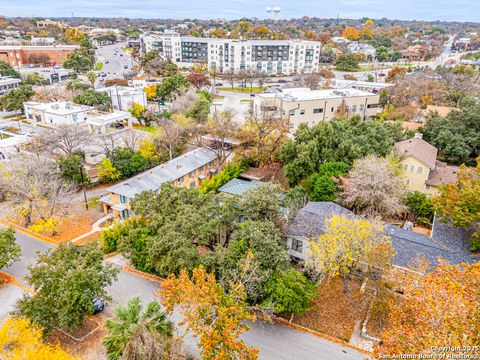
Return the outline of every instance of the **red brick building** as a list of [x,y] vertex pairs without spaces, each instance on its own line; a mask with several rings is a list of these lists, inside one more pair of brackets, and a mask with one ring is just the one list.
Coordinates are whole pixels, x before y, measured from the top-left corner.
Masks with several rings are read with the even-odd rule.
[[32,64],[53,65],[62,64],[69,54],[73,53],[78,47],[77,45],[48,45],[44,46],[26,45],[0,45],[0,61],[4,61],[8,64],[15,67],[19,66]]

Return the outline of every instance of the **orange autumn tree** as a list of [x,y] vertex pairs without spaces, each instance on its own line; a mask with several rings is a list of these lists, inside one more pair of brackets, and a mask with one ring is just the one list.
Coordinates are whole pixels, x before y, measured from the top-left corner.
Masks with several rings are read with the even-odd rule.
[[178,277],[172,274],[162,283],[161,299],[166,308],[166,313],[171,313],[176,306],[185,319],[178,325],[186,325],[199,339],[199,346],[201,350],[202,359],[220,360],[235,359],[241,359],[248,360],[258,358],[258,349],[250,348],[242,341],[238,339],[243,332],[251,329],[243,322],[247,321],[255,321],[255,316],[248,311],[245,301],[246,295],[242,285],[232,285],[228,294],[216,280],[214,274],[208,274],[204,267],[201,266],[193,270],[191,279],[187,270],[183,269]]
[[5,360],[22,360],[26,359],[45,360],[74,360],[76,358],[67,353],[57,344],[47,344],[42,341],[43,333],[41,328],[33,324],[27,319],[19,317],[11,317],[6,320],[0,329],[0,359]]
[[357,40],[360,38],[360,34],[359,30],[353,27],[346,27],[343,31],[341,35],[343,37],[349,40]]
[[377,346],[375,350],[376,359],[381,355],[406,354],[432,354],[432,347],[441,347],[447,345],[452,347],[461,346],[480,346],[480,323],[479,319],[480,311],[480,263],[453,265],[443,262],[425,275],[413,275],[402,280],[404,292],[404,296],[391,303],[387,326],[382,335],[382,344]]

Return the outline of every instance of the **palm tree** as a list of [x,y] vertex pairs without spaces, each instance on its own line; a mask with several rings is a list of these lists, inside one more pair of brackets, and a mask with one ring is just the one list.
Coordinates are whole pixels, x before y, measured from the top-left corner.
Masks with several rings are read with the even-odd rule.
[[161,309],[159,303],[155,301],[150,302],[147,306],[146,310],[142,312],[142,306],[139,296],[130,299],[126,307],[119,306],[115,309],[113,318],[105,321],[107,332],[102,344],[106,347],[108,360],[117,360],[121,358],[123,353],[130,342],[135,339],[138,333],[146,330],[153,334],[159,334],[170,338],[173,334],[173,323],[167,319],[166,315]]

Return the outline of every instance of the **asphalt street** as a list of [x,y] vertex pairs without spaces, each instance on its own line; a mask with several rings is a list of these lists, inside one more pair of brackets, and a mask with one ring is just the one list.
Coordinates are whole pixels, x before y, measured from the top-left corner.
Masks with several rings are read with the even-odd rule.
[[[354,350],[306,333],[273,323],[258,321],[250,325],[253,328],[242,336],[243,340],[249,345],[260,349],[260,359],[271,360],[289,360],[293,359],[306,360],[336,360],[365,359],[365,355]],[[106,314],[112,314],[112,308],[117,304],[126,304],[130,298],[137,295],[141,297],[143,304],[155,299],[160,288],[157,283],[138,277],[130,273],[123,271],[119,274],[118,280],[107,290],[113,300],[113,304],[107,305]],[[16,231],[16,237],[23,250],[21,259],[8,268],[2,270],[18,278],[17,279],[26,285],[25,277],[29,264],[35,263],[37,256],[37,252],[44,252],[53,246],[22,233]],[[0,320],[5,317],[7,312],[11,309],[16,299],[21,297],[22,292],[11,286],[0,289],[0,304],[5,301],[5,306],[0,306]],[[187,335],[184,339],[185,346],[192,354],[197,355],[196,340],[191,335]],[[177,325],[181,318],[178,313],[174,313],[171,318]]]
[[131,72],[133,65],[131,55],[122,50],[123,44],[117,43],[119,44],[110,45],[99,47],[96,52],[97,61],[103,63],[103,66],[100,72],[106,73],[106,77],[99,77],[96,82],[95,87],[102,87],[100,78],[104,80],[119,78],[123,79],[125,74]]

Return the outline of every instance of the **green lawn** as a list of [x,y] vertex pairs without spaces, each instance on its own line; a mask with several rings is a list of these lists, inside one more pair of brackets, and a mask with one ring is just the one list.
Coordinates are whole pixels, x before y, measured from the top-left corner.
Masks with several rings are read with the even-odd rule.
[[250,99],[242,99],[241,98],[240,103],[245,103],[252,102],[252,100]]
[[[228,91],[244,93],[250,93],[250,87],[248,86],[245,88],[243,88],[238,86],[233,88],[231,87],[221,87],[217,88],[218,90],[223,91]],[[265,86],[261,87],[254,87],[256,86],[252,87],[252,92],[255,93],[268,89],[269,88]]]

